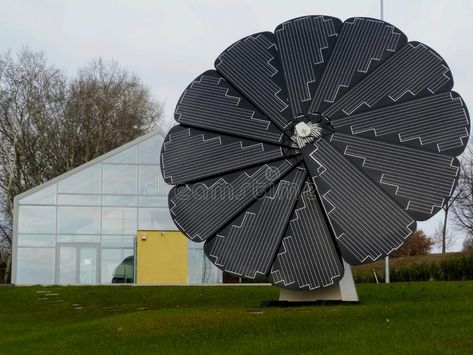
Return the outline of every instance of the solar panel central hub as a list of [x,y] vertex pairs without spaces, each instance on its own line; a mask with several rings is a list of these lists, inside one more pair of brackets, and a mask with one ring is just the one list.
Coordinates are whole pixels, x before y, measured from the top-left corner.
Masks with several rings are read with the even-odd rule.
[[296,124],[295,128],[296,134],[300,137],[305,137],[303,138],[310,136],[311,132],[311,128],[308,124],[304,122],[299,122],[301,123]]
[[323,129],[319,123],[313,122],[299,122],[294,126],[294,130],[292,140],[296,142],[297,146],[300,148],[304,147],[307,144],[313,142],[321,137]]

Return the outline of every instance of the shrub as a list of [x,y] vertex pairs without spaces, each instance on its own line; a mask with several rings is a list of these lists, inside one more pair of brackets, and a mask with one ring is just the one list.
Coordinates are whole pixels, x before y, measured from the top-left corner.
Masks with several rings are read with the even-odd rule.
[[[437,261],[414,263],[404,266],[390,268],[390,278],[392,282],[425,281],[448,281],[473,280],[473,253],[469,254]],[[355,282],[362,283],[374,283],[375,279],[372,273],[366,270],[354,271]],[[384,273],[377,275],[381,282],[384,278]]]

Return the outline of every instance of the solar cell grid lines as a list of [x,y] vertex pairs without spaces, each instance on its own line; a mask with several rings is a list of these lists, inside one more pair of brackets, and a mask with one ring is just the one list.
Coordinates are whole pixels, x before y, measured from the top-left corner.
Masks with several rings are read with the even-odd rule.
[[343,22],[335,17],[316,15],[296,18],[278,25],[273,32],[262,32],[250,35],[231,45],[217,57],[214,68],[199,75],[185,90],[176,106],[175,118],[179,125],[172,128],[165,139],[161,155],[161,168],[165,181],[176,186],[169,193],[170,213],[177,227],[191,240],[204,243],[206,256],[224,272],[250,279],[265,275],[274,285],[293,290],[313,290],[334,285],[342,279],[345,265],[370,262],[388,255],[405,243],[416,227],[416,222],[431,218],[448,201],[454,191],[459,173],[458,155],[463,152],[469,138],[470,124],[468,110],[460,95],[453,91],[453,78],[447,64],[433,49],[417,41],[410,41],[401,30],[389,23],[375,19],[355,17]]

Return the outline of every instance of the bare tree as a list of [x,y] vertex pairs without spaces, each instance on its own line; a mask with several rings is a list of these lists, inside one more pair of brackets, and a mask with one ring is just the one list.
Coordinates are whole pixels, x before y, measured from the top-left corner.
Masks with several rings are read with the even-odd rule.
[[[12,228],[13,197],[18,194],[32,187],[45,181],[52,173],[50,164],[47,163],[48,147],[45,143],[48,139],[47,131],[63,114],[66,81],[61,71],[48,65],[42,53],[29,51],[24,49],[14,58],[9,52],[0,55],[0,190],[1,194],[0,205],[1,210],[0,233],[3,260],[10,255]],[[10,265],[8,260],[5,265]]]
[[458,195],[453,205],[453,210],[456,226],[473,236],[473,149],[471,145],[469,145],[462,157],[461,162],[460,172],[457,190]]
[[59,166],[70,168],[80,165],[154,129],[162,112],[160,104],[152,99],[148,88],[134,75],[119,67],[117,63],[113,61],[108,63],[98,59],[79,70],[77,77],[70,82],[65,115],[61,135],[58,139],[59,145],[68,152],[62,156],[66,160],[59,162]]
[[444,228],[444,224],[440,222],[439,222],[432,236],[433,244],[434,242],[435,247],[439,249],[444,253],[448,251],[454,244],[454,234],[451,232],[447,232]]
[[11,254],[13,201],[14,196],[86,162],[144,134],[155,127],[161,115],[161,105],[152,99],[148,88],[135,76],[120,68],[116,62],[106,63],[100,59],[93,61],[79,71],[76,78],[68,80],[61,70],[47,64],[44,54],[23,49],[15,58],[10,53],[0,54],[0,258],[6,266],[5,278],[8,278],[9,258]]
[[463,243],[463,248],[462,250],[466,252],[473,252],[473,235],[469,234],[470,235],[467,235]]

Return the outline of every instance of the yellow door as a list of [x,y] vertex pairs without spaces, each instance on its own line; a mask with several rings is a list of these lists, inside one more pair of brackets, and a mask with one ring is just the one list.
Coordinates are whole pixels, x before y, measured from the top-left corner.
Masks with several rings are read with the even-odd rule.
[[188,239],[181,233],[177,231],[138,231],[137,240],[137,254],[136,271],[138,284],[186,284],[188,281]]

